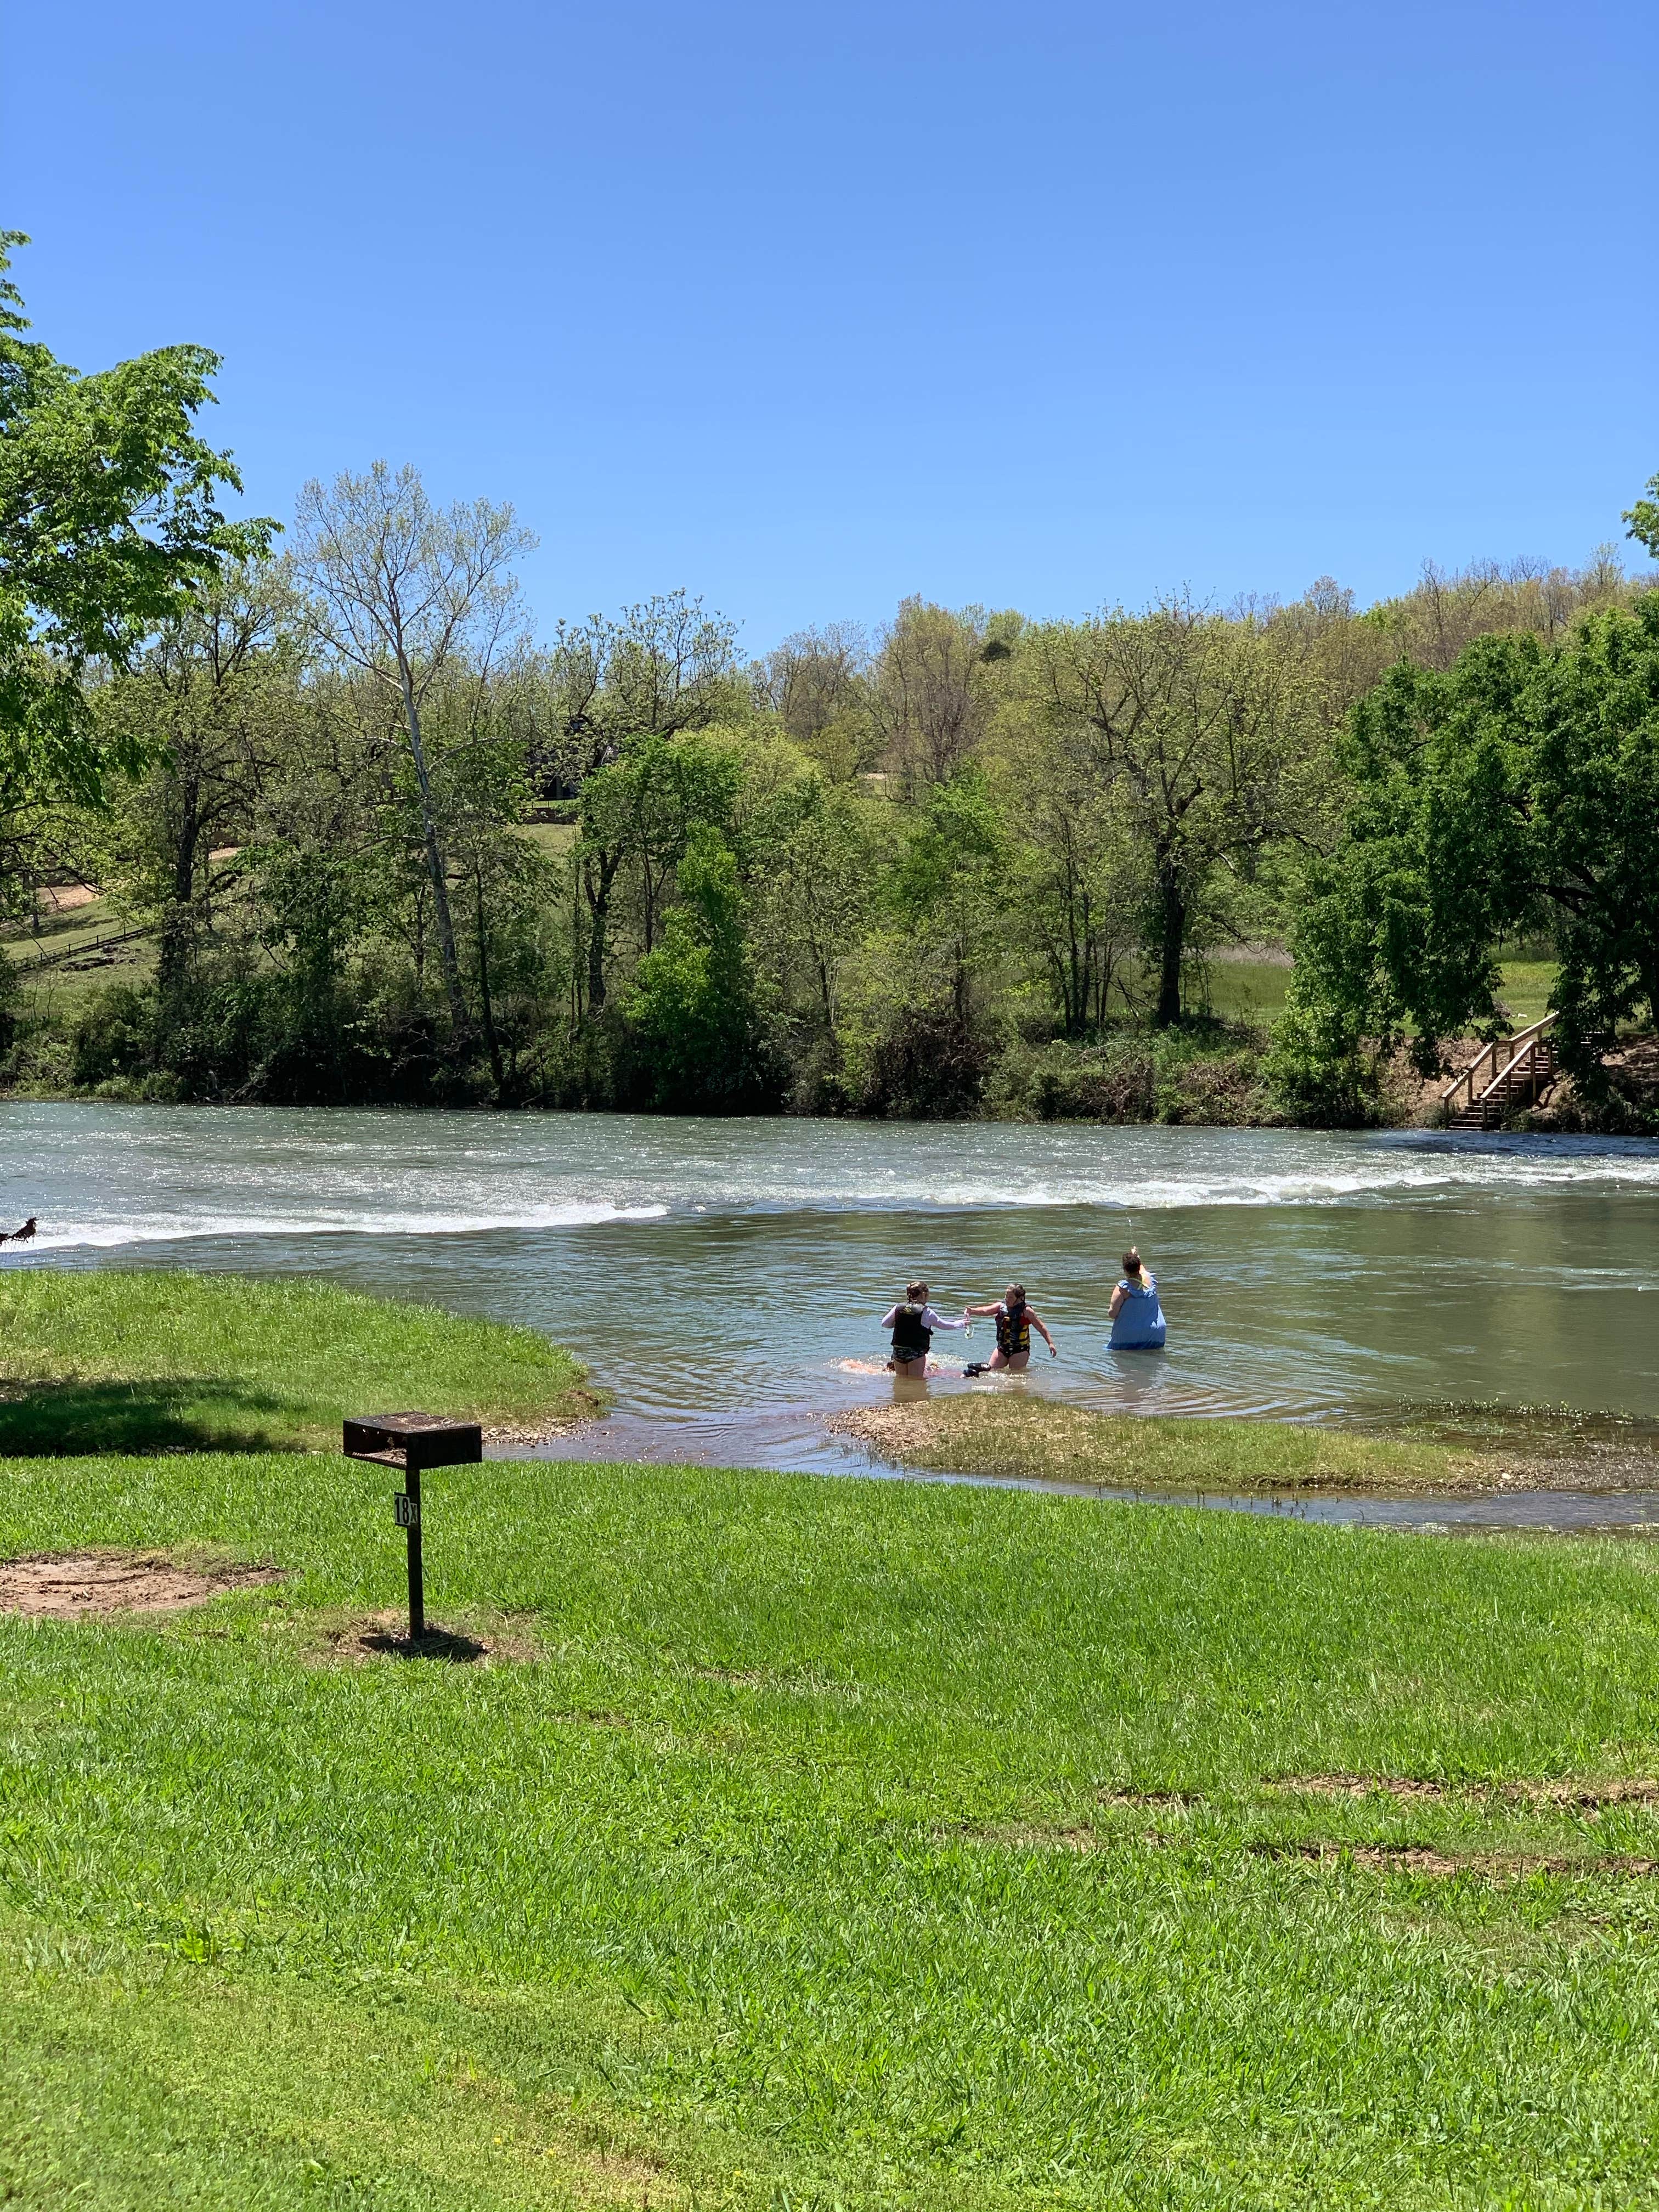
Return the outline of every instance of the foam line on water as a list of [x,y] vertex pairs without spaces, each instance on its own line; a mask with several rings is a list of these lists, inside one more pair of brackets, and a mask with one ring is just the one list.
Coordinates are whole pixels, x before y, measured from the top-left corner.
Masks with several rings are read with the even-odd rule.
[[209,1238],[340,1235],[387,1236],[439,1236],[597,1225],[606,1223],[657,1219],[669,1211],[663,1204],[622,1206],[608,1204],[573,1202],[505,1214],[340,1214],[331,1216],[204,1216],[200,1218],[75,1224],[40,1232],[30,1249],[39,1251],[85,1248],[111,1249],[125,1245]]

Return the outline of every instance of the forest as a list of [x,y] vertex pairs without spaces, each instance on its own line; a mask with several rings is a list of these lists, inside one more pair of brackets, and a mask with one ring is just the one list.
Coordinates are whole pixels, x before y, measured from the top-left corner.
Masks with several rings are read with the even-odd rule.
[[[1493,1036],[1517,1018],[1516,975],[1541,976],[1584,1101],[1612,1127],[1645,1112],[1608,1062],[1659,1014],[1659,601],[1610,543],[1576,571],[1527,561],[1425,571],[1408,591],[1367,607],[1328,578],[1297,599],[1208,605],[1181,593],[1060,620],[909,597],[874,631],[830,620],[751,657],[735,620],[678,588],[537,634],[514,573],[532,541],[507,505],[432,502],[415,471],[380,464],[307,488],[288,521],[227,522],[217,504],[234,468],[195,434],[216,362],[187,348],[83,378],[33,341],[9,281],[0,300],[0,1083],[13,1093],[200,1101],[365,1102],[886,1115],[1362,1122],[1389,1119],[1459,1036]],[[1644,499],[1625,518],[1632,538],[1659,549],[1659,514]]]

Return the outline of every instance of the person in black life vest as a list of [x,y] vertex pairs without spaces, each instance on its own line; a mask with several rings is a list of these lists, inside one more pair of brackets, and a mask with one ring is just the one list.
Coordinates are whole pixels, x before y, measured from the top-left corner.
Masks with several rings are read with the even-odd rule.
[[894,1305],[883,1318],[881,1327],[891,1332],[891,1356],[889,1363],[895,1375],[909,1379],[925,1379],[933,1333],[939,1328],[949,1331],[966,1329],[967,1319],[951,1320],[939,1315],[928,1302],[928,1285],[923,1280],[909,1283],[905,1304]]
[[1058,1358],[1057,1349],[1049,1330],[1026,1300],[1023,1285],[1010,1284],[1002,1301],[965,1309],[966,1316],[994,1316],[998,1346],[988,1365],[991,1370],[1024,1371],[1030,1361],[1030,1331],[1035,1328],[1048,1346],[1051,1358]]

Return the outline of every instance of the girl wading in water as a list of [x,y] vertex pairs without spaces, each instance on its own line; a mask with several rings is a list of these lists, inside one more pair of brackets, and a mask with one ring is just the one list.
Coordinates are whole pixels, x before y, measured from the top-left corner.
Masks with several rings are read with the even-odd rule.
[[892,1332],[891,1355],[889,1364],[896,1376],[910,1379],[925,1379],[933,1332],[966,1330],[966,1319],[945,1319],[928,1303],[928,1284],[919,1280],[908,1285],[906,1303],[891,1307],[879,1326]]
[[[1030,1332],[1034,1327],[1048,1346],[1051,1358],[1059,1357],[1051,1333],[1026,1300],[1024,1285],[1010,1284],[1002,1301],[965,1309],[967,1317],[994,1316],[998,1346],[988,1364],[989,1371],[1024,1371],[1030,1361]],[[969,1375],[986,1371],[985,1365],[975,1364],[963,1371]]]
[[1125,1276],[1114,1289],[1109,1307],[1112,1326],[1108,1349],[1164,1349],[1167,1326],[1158,1295],[1156,1278],[1143,1265],[1138,1249],[1133,1247],[1121,1256]]

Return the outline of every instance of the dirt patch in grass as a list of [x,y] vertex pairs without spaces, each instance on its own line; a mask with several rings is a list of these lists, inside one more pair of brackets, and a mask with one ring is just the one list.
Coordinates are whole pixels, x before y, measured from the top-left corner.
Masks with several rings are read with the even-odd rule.
[[1514,1780],[1500,1784],[1448,1784],[1425,1778],[1329,1773],[1275,1778],[1263,1785],[1273,1791],[1325,1797],[1361,1798],[1381,1794],[1402,1802],[1504,1802],[1513,1804],[1596,1814],[1607,1806],[1659,1805],[1659,1781],[1641,1778],[1617,1778],[1601,1781],[1567,1778]]
[[523,1662],[536,1657],[536,1645],[527,1634],[508,1627],[487,1629],[477,1632],[430,1624],[422,1637],[410,1640],[405,1613],[388,1611],[325,1628],[319,1656],[338,1664],[358,1665],[386,1659],[465,1665]]
[[1592,1875],[1649,1878],[1659,1873],[1659,1859],[1625,1855],[1577,1856],[1510,1853],[1455,1853],[1419,1844],[1368,1844],[1334,1840],[1304,1840],[1287,1843],[1255,1843],[1249,1847],[1254,1855],[1276,1860],[1297,1859],[1328,1864],[1347,1863],[1373,1871],[1401,1872],[1441,1877],[1472,1873],[1489,1880],[1521,1879],[1539,1874],[1582,1877]]
[[76,1620],[132,1611],[175,1611],[202,1605],[228,1592],[279,1581],[284,1571],[273,1565],[182,1566],[163,1555],[101,1551],[31,1557],[0,1563],[0,1611],[35,1618]]
[[1105,1807],[1115,1808],[1185,1809],[1200,1802],[1199,1793],[1176,1790],[1132,1791],[1102,1788],[1097,1794],[1097,1802]]

